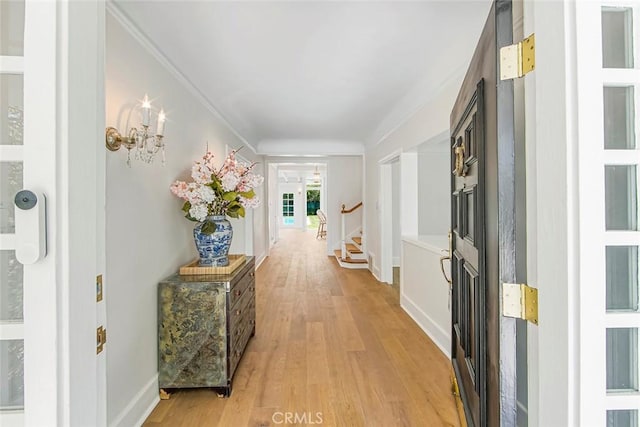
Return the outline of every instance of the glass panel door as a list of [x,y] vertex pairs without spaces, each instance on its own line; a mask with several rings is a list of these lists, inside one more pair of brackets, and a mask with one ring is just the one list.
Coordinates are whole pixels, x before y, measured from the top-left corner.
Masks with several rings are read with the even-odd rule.
[[637,21],[640,8],[613,0],[602,5],[601,9],[602,35],[602,72],[603,103],[602,107],[603,142],[600,146],[604,169],[604,258],[605,276],[600,284],[605,288],[606,300],[604,307],[605,322],[606,382],[606,396],[605,405],[607,426],[638,426],[639,359],[638,326],[640,319],[638,308],[638,247],[640,243],[638,231],[638,167],[640,156],[636,141],[638,136],[638,120],[636,116],[640,83],[640,73],[635,61],[638,45]]
[[23,188],[23,161],[24,157],[23,144],[23,74],[24,26],[25,6],[24,1],[0,1],[0,8],[0,425],[22,425],[22,413],[24,406],[24,333],[23,299],[24,267],[15,259],[15,227],[13,198],[16,192]]

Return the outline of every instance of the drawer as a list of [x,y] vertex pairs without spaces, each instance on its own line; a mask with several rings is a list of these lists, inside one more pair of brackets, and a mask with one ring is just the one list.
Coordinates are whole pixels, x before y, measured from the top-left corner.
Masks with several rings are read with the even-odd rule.
[[255,272],[252,268],[237,282],[231,286],[229,293],[229,307],[233,308],[235,304],[239,301],[249,287],[252,286],[254,289],[255,277]]
[[256,292],[255,282],[249,282],[241,291],[233,304],[229,304],[229,319],[232,320],[236,317],[241,316],[247,306],[250,304],[251,300],[255,300],[255,296]]
[[241,337],[234,347],[231,351],[229,356],[230,360],[230,370],[229,377],[231,378],[235,372],[238,364],[241,359],[248,342],[250,340],[253,329],[255,325],[255,311],[252,311],[248,317],[250,318],[246,325]]
[[[232,349],[237,346],[237,344],[243,336],[247,329],[252,329],[255,322],[255,299],[247,299],[247,304],[240,311],[239,309],[234,313],[234,319],[229,321],[229,337],[230,339],[229,348]],[[240,308],[240,305],[236,306]],[[239,311],[240,313],[236,315]],[[230,317],[231,319],[231,312]]]

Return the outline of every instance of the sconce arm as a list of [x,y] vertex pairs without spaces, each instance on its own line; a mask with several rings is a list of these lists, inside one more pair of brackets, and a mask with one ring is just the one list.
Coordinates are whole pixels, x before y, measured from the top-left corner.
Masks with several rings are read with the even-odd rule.
[[129,150],[135,147],[136,143],[138,137],[136,128],[132,128],[129,133],[129,137],[123,137],[116,128],[112,127],[107,127],[106,132],[105,141],[107,149],[111,151],[115,151],[119,150],[122,145]]

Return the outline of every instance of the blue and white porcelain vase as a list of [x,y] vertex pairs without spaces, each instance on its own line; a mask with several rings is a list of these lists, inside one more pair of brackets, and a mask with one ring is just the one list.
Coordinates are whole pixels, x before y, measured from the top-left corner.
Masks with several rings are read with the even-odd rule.
[[[227,220],[225,215],[214,215],[208,217],[204,222],[200,222],[194,229],[194,239],[200,257],[199,266],[216,267],[229,265],[228,254],[232,239],[233,233],[231,223]],[[203,233],[202,229],[207,222],[215,223],[215,231],[210,234]]]

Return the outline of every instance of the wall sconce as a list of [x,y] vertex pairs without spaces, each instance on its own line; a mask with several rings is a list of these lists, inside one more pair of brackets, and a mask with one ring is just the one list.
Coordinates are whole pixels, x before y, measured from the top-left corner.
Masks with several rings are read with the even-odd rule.
[[120,132],[114,127],[107,127],[106,132],[106,147],[111,151],[118,151],[122,145],[128,150],[127,157],[127,165],[131,168],[131,150],[135,148],[135,158],[150,164],[158,152],[161,152],[162,162],[163,167],[165,163],[165,156],[163,136],[164,136],[166,118],[163,108],[158,114],[155,133],[150,129],[151,109],[151,104],[146,93],[141,107],[142,113],[142,129],[139,130],[134,127],[129,130],[127,136],[122,136]]

